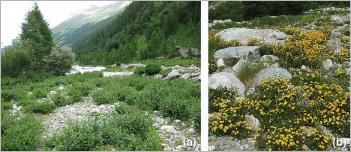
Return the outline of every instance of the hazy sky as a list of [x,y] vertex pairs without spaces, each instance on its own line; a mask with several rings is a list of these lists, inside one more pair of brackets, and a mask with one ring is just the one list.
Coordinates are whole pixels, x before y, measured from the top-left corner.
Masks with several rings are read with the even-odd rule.
[[[6,46],[11,44],[13,39],[20,35],[21,30],[21,26],[25,19],[27,13],[32,7],[35,1],[1,1],[1,47]],[[49,23],[49,27],[52,28],[69,18],[75,13],[89,8],[93,6],[101,6],[110,4],[116,1],[37,1],[39,8],[43,15],[45,20]]]

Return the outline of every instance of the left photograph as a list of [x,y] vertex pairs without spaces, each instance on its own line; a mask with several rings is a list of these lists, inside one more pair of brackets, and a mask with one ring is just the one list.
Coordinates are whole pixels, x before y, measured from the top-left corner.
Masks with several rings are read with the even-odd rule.
[[1,1],[1,151],[200,151],[200,121],[201,117],[200,108],[200,59],[201,55],[200,40],[200,2],[123,1]]

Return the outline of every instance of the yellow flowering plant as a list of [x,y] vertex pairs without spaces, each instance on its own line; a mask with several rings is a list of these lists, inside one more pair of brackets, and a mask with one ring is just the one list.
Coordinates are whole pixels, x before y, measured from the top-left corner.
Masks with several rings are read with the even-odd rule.
[[251,46],[255,46],[259,44],[260,42],[261,41],[257,38],[252,38],[248,40],[248,45]]

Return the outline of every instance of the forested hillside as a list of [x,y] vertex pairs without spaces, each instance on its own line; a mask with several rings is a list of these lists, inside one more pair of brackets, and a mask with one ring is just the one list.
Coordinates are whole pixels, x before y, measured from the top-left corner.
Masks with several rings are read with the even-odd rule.
[[53,28],[53,32],[54,40],[59,43],[63,45],[69,45],[82,38],[84,38],[93,33],[103,28],[112,21],[115,15],[123,11],[126,5],[127,5],[131,2],[120,1],[115,3],[108,5],[100,7],[95,6],[81,12],[78,12],[73,16],[69,19],[65,21]]
[[160,57],[161,56],[167,58],[175,56],[175,48],[178,46],[189,48],[200,48],[200,3],[192,2],[133,2],[121,13],[114,17],[110,24],[94,33],[80,39],[72,44],[72,48],[78,55],[78,60],[83,64],[111,64],[121,62],[131,62],[134,60],[141,60]]

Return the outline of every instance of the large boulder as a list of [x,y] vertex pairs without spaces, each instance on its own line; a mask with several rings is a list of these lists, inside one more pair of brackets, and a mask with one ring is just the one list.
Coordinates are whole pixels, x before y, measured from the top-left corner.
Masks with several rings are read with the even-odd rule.
[[181,55],[180,56],[184,58],[188,58],[189,56],[189,52],[188,48],[184,48],[184,47],[177,46],[176,48],[177,52]]
[[257,132],[259,130],[260,126],[260,121],[256,118],[253,116],[249,115],[245,115],[245,122],[251,126],[253,131]]
[[219,59],[218,59],[216,63],[217,63],[217,67],[225,67],[225,63],[223,59],[221,58]]
[[194,56],[200,56],[201,54],[201,53],[200,49],[196,48],[191,48],[191,54]]
[[221,58],[225,59],[234,58],[241,58],[250,56],[254,56],[258,57],[259,55],[259,46],[239,46],[235,47],[230,47],[222,49],[216,51],[213,56],[215,59],[219,59]]
[[239,94],[237,95],[243,96],[245,91],[245,86],[233,73],[225,72],[220,72],[214,74],[209,77],[209,88],[215,89],[221,87],[226,87],[227,89],[234,90]]
[[266,68],[262,70],[258,73],[255,76],[254,81],[254,85],[256,86],[260,85],[262,81],[268,78],[273,77],[279,76],[284,77],[290,79],[291,79],[292,76],[290,72],[287,70],[283,68],[277,67],[269,67],[267,68]]
[[333,64],[332,60],[328,59],[324,61],[323,61],[322,65],[325,71],[326,70],[330,70],[332,68]]
[[247,45],[249,40],[255,38],[256,38],[263,42],[268,43],[280,43],[284,41],[287,37],[287,34],[278,30],[268,29],[257,29],[239,28],[228,28],[230,29],[226,29],[216,34],[216,36],[218,36],[224,40],[227,41],[237,41],[241,43],[243,45]]

